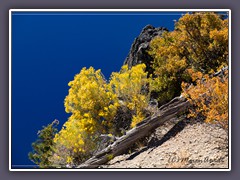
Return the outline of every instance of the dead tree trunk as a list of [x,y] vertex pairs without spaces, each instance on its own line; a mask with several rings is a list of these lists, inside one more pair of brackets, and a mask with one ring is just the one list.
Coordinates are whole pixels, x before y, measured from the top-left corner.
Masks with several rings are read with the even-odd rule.
[[130,130],[124,135],[122,136],[118,139],[112,144],[107,147],[82,164],[77,167],[78,168],[97,168],[97,167],[106,163],[114,157],[122,154],[123,153],[132,145],[138,140],[148,135],[148,133],[155,129],[161,125],[168,120],[172,118],[178,114],[185,111],[189,105],[189,103],[185,98],[181,97],[176,97],[168,103],[159,108],[159,109],[158,113],[154,114],[154,115],[147,118],[136,125],[136,127]]

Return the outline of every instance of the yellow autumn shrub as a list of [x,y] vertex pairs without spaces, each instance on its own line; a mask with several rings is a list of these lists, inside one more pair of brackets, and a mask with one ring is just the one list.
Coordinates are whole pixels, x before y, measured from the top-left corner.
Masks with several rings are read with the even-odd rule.
[[[105,133],[113,133],[112,124],[112,120],[116,112],[117,107],[118,103],[116,95],[112,93],[108,90],[108,86],[106,81],[103,76],[100,70],[96,70],[92,67],[88,68],[90,69],[83,68],[79,74],[75,75],[74,80],[68,83],[69,87],[70,85],[69,93],[66,97],[64,103],[66,112],[71,113],[71,115],[64,125],[61,131],[55,136],[54,141],[58,144],[60,144],[68,149],[72,152],[80,156],[84,156],[88,157],[92,154],[96,148],[96,144],[97,138],[100,134]],[[65,160],[69,161],[69,158]]]
[[144,111],[147,107],[149,102],[150,96],[150,92],[151,90],[149,86],[151,79],[147,77],[147,72],[145,72],[146,65],[144,64],[139,64],[135,66],[134,66],[130,69],[129,70],[127,65],[122,66],[122,67],[119,73],[112,73],[110,80],[109,85],[113,93],[116,94],[120,101],[119,100],[120,105],[125,106],[130,110],[133,112],[133,116],[131,124],[131,127],[134,127],[138,122],[142,121],[145,117]]
[[[128,69],[127,64],[121,68],[120,72],[116,72],[112,73],[109,84],[104,78],[100,70],[95,70],[92,66],[88,69],[84,68],[73,78],[75,79],[67,84],[70,86],[69,93],[66,97],[64,103],[66,112],[71,113],[71,115],[59,133],[55,135],[54,141],[58,147],[65,148],[71,156],[64,156],[65,164],[71,164],[75,161],[82,161],[96,152],[99,144],[99,138],[101,134],[115,134],[116,131],[113,120],[117,113],[118,107],[125,106],[130,109],[133,117],[131,127],[133,127],[145,117],[143,111],[147,107],[149,99],[149,80],[145,71],[145,64],[140,64]],[[61,153],[58,149],[55,154],[55,157],[59,157]],[[54,162],[62,162],[63,158],[58,159],[54,158]]]
[[200,116],[204,116],[206,122],[211,123],[219,124],[223,127],[227,129],[228,127],[228,94],[229,96],[228,89],[228,72],[225,72],[225,75],[222,77],[211,77],[208,75],[204,75],[200,72],[191,71],[195,81],[196,85],[191,85],[187,83],[182,83],[183,94],[190,102],[194,106],[190,110],[189,117],[193,117],[196,118]]
[[193,69],[201,72],[205,74],[210,74],[218,69],[220,66],[228,64],[228,19],[223,20],[218,14],[211,12],[197,12],[195,13],[183,15],[175,24],[175,29],[171,32],[166,32],[160,37],[158,36],[151,41],[149,53],[153,58],[154,80],[152,86],[153,86],[153,90],[157,92],[159,102],[162,104],[170,100],[175,96],[181,95],[181,82],[191,82],[191,75],[185,70],[189,69]]

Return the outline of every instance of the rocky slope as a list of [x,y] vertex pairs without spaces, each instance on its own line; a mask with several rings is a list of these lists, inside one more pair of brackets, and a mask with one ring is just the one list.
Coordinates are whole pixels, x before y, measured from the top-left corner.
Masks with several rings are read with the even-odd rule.
[[[139,147],[130,153],[121,155],[114,158],[105,165],[100,166],[99,168],[228,168],[228,156],[229,152],[228,147],[228,132],[217,125],[207,124],[200,121],[189,122],[189,120],[183,119],[176,124],[175,122],[180,119],[173,118],[162,125],[147,139],[148,145],[139,143]],[[130,68],[135,65],[141,63],[145,63],[147,67],[146,69],[149,73],[153,72],[151,65],[153,59],[148,55],[147,51],[149,48],[149,44],[152,39],[157,36],[161,36],[164,31],[168,31],[167,29],[162,27],[156,28],[148,24],[134,41],[127,57],[123,63],[128,65]]]
[[110,161],[107,165],[101,166],[101,168],[228,168],[228,135],[227,131],[218,126],[199,122],[195,123],[186,123],[182,122],[177,125],[179,127],[174,127],[166,136],[162,137],[161,135],[167,126],[169,129],[169,125],[164,126],[157,129],[155,135],[154,135],[156,139],[154,145],[150,145],[149,147],[144,147],[130,154],[126,154],[116,157]]

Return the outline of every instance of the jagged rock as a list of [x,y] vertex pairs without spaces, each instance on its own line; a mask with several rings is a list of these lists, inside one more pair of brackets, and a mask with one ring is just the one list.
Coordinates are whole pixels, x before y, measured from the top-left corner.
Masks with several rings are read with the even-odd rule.
[[161,36],[164,31],[168,31],[166,28],[162,27],[160,27],[156,28],[151,25],[146,25],[148,26],[145,26],[140,34],[134,41],[129,52],[129,53],[124,62],[124,64],[128,64],[129,69],[130,68],[135,65],[142,63],[145,63],[146,65],[146,71],[152,74],[153,70],[152,71],[151,64],[153,59],[152,58],[147,52],[147,51],[149,48],[149,44],[152,39],[157,36]]

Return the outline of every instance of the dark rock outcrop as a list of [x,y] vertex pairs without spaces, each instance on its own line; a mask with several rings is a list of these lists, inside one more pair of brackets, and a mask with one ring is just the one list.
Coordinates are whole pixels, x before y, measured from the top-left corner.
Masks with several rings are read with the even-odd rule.
[[132,45],[128,55],[124,62],[124,64],[128,64],[129,69],[130,68],[135,65],[142,63],[145,63],[146,65],[146,71],[150,74],[152,74],[153,70],[152,71],[151,64],[153,59],[152,58],[147,52],[147,51],[149,48],[149,44],[152,39],[157,36],[161,36],[164,31],[168,31],[167,29],[162,27],[156,28],[151,25],[146,25],[148,26],[145,26],[139,36],[136,38],[135,39]]

